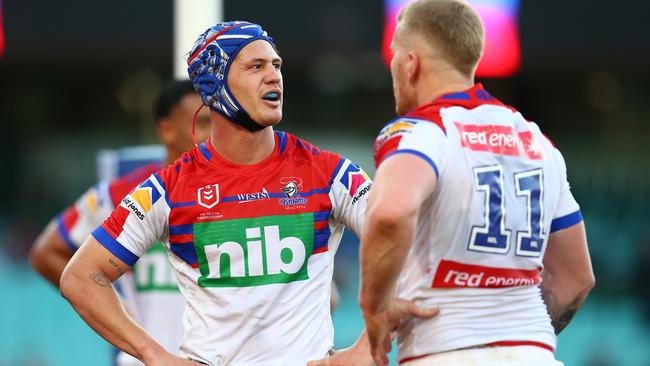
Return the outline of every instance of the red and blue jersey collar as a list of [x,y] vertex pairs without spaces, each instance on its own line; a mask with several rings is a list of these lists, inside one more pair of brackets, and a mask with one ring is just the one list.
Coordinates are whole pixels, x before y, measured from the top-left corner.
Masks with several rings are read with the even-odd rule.
[[446,93],[427,104],[417,107],[413,112],[434,106],[438,107],[453,106],[460,106],[465,108],[472,109],[481,105],[489,104],[490,105],[496,105],[508,108],[514,111],[513,108],[504,104],[486,91],[481,83],[477,83],[471,88],[460,92]]
[[274,131],[275,143],[275,147],[272,153],[262,161],[253,165],[239,165],[231,162],[222,157],[217,153],[212,144],[211,138],[199,145],[199,149],[200,153],[206,160],[222,169],[226,169],[247,175],[255,175],[270,168],[274,168],[281,161],[287,146],[287,137],[285,133],[281,131]]

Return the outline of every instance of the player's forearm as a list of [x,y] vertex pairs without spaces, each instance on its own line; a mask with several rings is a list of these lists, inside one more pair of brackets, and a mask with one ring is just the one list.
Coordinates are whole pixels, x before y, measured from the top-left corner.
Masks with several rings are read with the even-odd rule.
[[74,253],[66,245],[57,230],[56,221],[52,220],[39,236],[31,249],[29,257],[31,263],[35,270],[56,287],[58,288],[63,270]]
[[583,280],[555,278],[548,272],[543,275],[542,290],[542,297],[547,307],[551,322],[556,334],[559,334],[567,326],[586,298],[593,287],[595,282],[591,279],[587,278]]
[[72,255],[67,256],[63,254],[54,252],[55,253],[47,253],[41,252],[39,248],[34,248],[30,254],[30,261],[35,270],[54,286],[58,288],[59,286],[62,273],[71,256]]
[[378,208],[369,212],[363,238],[361,242],[361,280],[360,303],[364,312],[376,312],[382,310],[394,294],[394,287],[411,245],[416,222],[417,211],[401,211]]
[[61,293],[71,304],[88,325],[109,342],[124,351],[143,361],[153,354],[164,352],[163,348],[129,317],[121,303],[109,278],[100,270],[71,265],[66,268],[61,279]]

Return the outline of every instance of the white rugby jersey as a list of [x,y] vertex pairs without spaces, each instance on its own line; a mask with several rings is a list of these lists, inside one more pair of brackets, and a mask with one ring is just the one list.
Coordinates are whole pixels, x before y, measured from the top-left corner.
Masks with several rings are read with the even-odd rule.
[[[542,133],[536,124],[525,120],[520,113],[496,100],[478,84],[465,92],[446,94],[434,101],[390,122],[380,133],[375,145],[375,158],[378,166],[391,155],[405,153],[419,156],[431,165],[438,178],[436,189],[420,209],[415,240],[398,281],[398,296],[415,301],[423,307],[440,307],[440,314],[431,320],[411,319],[400,324],[398,340],[400,362],[428,354],[487,344],[530,344],[555,350],[556,338],[539,288],[542,260],[549,235],[555,231],[570,227],[582,220],[579,208],[570,191],[563,156]],[[408,177],[404,177],[404,187],[408,189]]]
[[184,319],[185,334],[181,350],[187,358],[213,365],[281,366],[304,365],[310,360],[322,358],[333,345],[333,327],[329,309],[334,256],[346,225],[358,235],[362,227],[367,195],[373,183],[360,167],[339,155],[324,151],[290,134],[276,132],[276,146],[271,156],[258,164],[245,166],[232,164],[219,156],[209,141],[183,155],[175,164],[154,174],[127,196],[100,228],[93,232],[94,238],[130,266],[157,240],[163,240],[171,254],[170,259],[187,303]]
[[[182,318],[185,302],[182,295],[179,291],[176,278],[172,271],[164,245],[159,242],[150,248],[134,267],[115,282],[115,286],[129,314],[163,346],[170,352],[178,354],[183,332]],[[71,206],[58,217],[58,231],[73,252],[77,250],[94,230],[106,219],[125,195],[159,168],[159,164],[149,164],[139,168],[124,176],[110,181],[103,181],[88,190]],[[118,366],[129,366],[144,365],[140,361],[124,352],[116,354]]]

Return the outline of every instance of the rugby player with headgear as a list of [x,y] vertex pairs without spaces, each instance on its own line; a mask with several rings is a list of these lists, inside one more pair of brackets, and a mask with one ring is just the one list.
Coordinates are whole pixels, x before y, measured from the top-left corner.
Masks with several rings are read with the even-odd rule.
[[112,282],[131,267],[150,245],[161,239],[170,252],[170,259],[186,301],[182,353],[187,359],[210,365],[303,365],[330,352],[333,342],[333,328],[329,306],[334,257],[345,226],[358,234],[361,230],[371,180],[358,165],[337,154],[325,151],[290,134],[272,130],[282,117],[283,89],[280,58],[273,41],[258,24],[237,21],[216,24],[199,37],[188,58],[189,74],[205,105],[211,109],[212,130],[210,138],[179,158],[175,164],[152,175],[129,194],[102,225],[96,229],[68,264],[61,279],[61,291],[87,323],[111,343],[150,365],[192,365],[196,363],[172,355],[127,316],[113,290]]

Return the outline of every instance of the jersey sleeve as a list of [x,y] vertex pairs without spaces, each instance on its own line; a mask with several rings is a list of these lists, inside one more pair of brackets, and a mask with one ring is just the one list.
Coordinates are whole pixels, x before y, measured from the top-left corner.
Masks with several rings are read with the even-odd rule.
[[332,216],[349,228],[359,237],[363,227],[368,195],[372,187],[372,181],[365,171],[357,164],[345,158],[341,157],[336,170],[334,171],[330,191],[330,196],[333,203]]
[[559,199],[553,215],[553,219],[551,223],[551,233],[570,227],[582,221],[582,217],[579,206],[571,192],[569,183],[567,178],[566,165],[563,157],[559,150],[555,149],[556,157],[560,171],[560,182],[561,186]]
[[56,218],[58,231],[64,241],[73,252],[79,248],[95,228],[97,228],[113,209],[113,204],[109,196],[108,190],[109,182],[103,181],[88,190],[69,207],[65,210]]
[[441,170],[443,160],[446,153],[447,140],[445,131],[438,124],[422,119],[407,117],[401,117],[392,121],[382,129],[375,143],[374,150],[375,163],[378,168],[383,161],[392,155],[405,153],[414,155],[419,157],[426,161],[432,168],[438,177],[442,172]]
[[134,265],[137,260],[144,254],[147,249],[163,237],[168,227],[168,217],[171,206],[165,186],[159,175],[155,173],[139,185],[130,193],[126,195],[108,218],[92,234],[97,240],[113,254],[130,266]]

